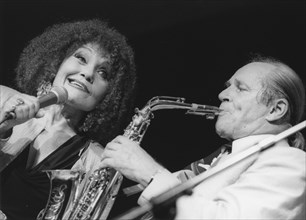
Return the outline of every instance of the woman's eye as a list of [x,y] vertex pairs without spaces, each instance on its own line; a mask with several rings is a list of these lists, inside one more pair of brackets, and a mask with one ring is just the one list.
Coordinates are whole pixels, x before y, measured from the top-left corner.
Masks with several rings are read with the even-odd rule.
[[75,57],[83,63],[86,63],[86,61],[85,57],[80,54],[75,54]]
[[104,79],[108,79],[107,76],[108,74],[106,69],[102,68],[103,69],[100,69],[96,72]]

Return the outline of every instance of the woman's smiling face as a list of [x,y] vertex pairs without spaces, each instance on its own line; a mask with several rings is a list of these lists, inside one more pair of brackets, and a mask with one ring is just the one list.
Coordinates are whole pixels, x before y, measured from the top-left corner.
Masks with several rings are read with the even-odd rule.
[[96,44],[86,44],[78,49],[70,56],[65,59],[62,63],[58,71],[52,86],[59,86],[63,87],[67,90],[68,94],[68,100],[66,104],[75,109],[85,111],[89,111],[93,110],[96,105],[101,101],[107,90],[109,82],[107,80],[107,75],[110,74],[111,68],[110,63],[110,59],[108,54]]

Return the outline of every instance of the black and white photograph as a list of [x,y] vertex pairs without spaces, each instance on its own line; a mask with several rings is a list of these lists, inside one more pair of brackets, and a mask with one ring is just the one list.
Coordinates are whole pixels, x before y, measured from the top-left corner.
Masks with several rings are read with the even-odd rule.
[[201,219],[306,219],[305,93],[306,51],[306,0],[90,0],[86,1],[74,0],[0,0],[0,220],[38,220],[155,219],[174,219],[178,220]]

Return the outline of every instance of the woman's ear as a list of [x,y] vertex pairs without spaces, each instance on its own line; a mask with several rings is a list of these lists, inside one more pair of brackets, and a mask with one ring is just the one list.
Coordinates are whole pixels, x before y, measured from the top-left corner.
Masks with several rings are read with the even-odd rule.
[[276,99],[270,107],[270,110],[266,118],[269,122],[272,122],[280,119],[287,113],[289,106],[289,104],[287,100],[282,98],[280,99]]

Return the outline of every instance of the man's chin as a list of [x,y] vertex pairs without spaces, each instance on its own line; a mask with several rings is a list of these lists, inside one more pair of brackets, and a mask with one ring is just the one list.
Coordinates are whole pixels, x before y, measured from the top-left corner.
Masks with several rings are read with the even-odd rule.
[[217,124],[216,122],[215,130],[219,137],[230,140],[231,138],[232,140],[232,135],[227,132],[228,130],[223,128],[225,128],[225,126],[220,125],[222,124]]

